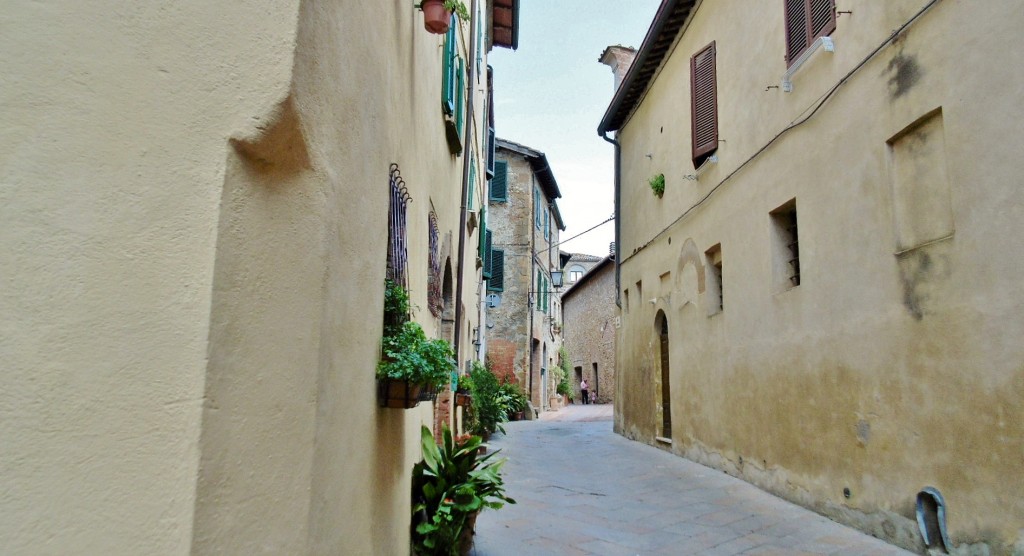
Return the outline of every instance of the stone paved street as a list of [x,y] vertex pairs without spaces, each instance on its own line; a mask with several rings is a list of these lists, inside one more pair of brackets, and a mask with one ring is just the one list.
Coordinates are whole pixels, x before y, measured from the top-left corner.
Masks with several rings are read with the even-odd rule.
[[768,494],[740,480],[645,445],[622,438],[612,432],[611,405],[597,406],[570,406],[558,412],[545,413],[540,421],[507,423],[507,435],[494,435],[490,445],[510,458],[505,473],[509,493],[519,504],[481,513],[474,553],[480,556],[525,555],[633,555],[637,554],[776,555],[893,555],[909,553]]

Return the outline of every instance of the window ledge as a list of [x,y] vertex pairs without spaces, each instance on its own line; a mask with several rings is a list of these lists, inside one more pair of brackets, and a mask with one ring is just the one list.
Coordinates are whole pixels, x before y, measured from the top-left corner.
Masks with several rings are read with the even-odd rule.
[[824,47],[824,50],[831,53],[835,51],[834,43],[831,37],[825,36],[817,38],[797,59],[788,69],[784,75],[781,84],[783,91],[788,92],[792,92],[793,88],[792,83],[792,77],[800,68],[803,64],[807,62],[820,47]]
[[673,443],[672,439],[664,437],[658,436],[656,436],[655,439],[657,442],[668,445],[672,445]]
[[700,176],[708,170],[713,165],[719,162],[717,152],[704,160],[700,167],[696,169],[694,174],[683,175],[683,179],[690,181],[698,181]]

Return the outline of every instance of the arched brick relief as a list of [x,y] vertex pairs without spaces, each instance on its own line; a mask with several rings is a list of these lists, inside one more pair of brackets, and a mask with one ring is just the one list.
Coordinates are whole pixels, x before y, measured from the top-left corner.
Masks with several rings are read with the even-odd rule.
[[705,271],[700,251],[692,238],[688,238],[683,244],[678,261],[678,277],[677,290],[680,294],[681,299],[678,305],[680,309],[689,303],[697,304],[699,295],[705,292]]

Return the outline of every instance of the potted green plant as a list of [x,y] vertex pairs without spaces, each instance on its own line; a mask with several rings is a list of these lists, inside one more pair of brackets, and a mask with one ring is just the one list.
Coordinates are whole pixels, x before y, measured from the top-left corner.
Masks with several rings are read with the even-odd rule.
[[469,373],[459,376],[455,396],[455,402],[456,406],[466,408],[470,407],[472,400],[472,394],[473,386],[472,377]]
[[462,0],[422,0],[420,7],[424,14],[424,24],[427,31],[434,34],[444,34],[448,32],[453,11],[462,21],[469,21],[469,16],[468,9]]
[[470,375],[472,386],[472,398],[468,430],[485,438],[496,431],[503,431],[501,424],[508,419],[503,409],[499,404],[498,397],[500,386],[498,379],[491,370],[478,362],[474,362]]
[[428,339],[419,323],[408,320],[409,306],[408,294],[400,285],[387,280],[385,291],[385,304],[381,359],[377,365],[378,395],[382,407],[401,408],[415,407],[421,399],[431,399],[436,389],[449,381],[455,363],[452,349],[448,341]]
[[477,454],[483,440],[478,436],[467,435],[454,439],[450,430],[445,426],[442,430],[442,443],[438,444],[427,426],[422,426],[421,433],[423,460],[414,466],[412,483],[413,505],[413,518],[411,536],[414,554],[450,556],[469,553],[477,514],[484,508],[500,509],[505,503],[516,503],[505,494],[501,470],[507,459],[494,459],[497,452],[481,457]]

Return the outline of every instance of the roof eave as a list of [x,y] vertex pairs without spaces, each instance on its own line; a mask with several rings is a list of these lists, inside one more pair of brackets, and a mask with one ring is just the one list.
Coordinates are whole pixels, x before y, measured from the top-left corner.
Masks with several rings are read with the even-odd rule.
[[689,17],[698,0],[663,0],[648,31],[632,65],[618,88],[599,125],[598,135],[620,130],[628,116],[639,103],[661,64],[671,51],[671,45]]

